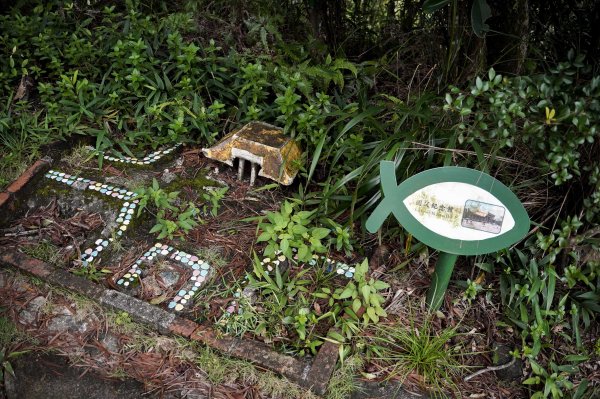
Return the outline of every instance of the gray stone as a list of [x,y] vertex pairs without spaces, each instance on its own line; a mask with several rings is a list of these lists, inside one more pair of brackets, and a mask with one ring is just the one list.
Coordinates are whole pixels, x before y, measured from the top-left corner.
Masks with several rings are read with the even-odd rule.
[[106,224],[105,225],[101,233],[101,237],[110,237],[118,229],[119,225],[116,221],[118,213],[116,210],[110,209],[105,212],[105,216],[104,220]]
[[175,315],[138,299],[117,291],[106,289],[100,299],[101,304],[108,306],[119,311],[124,311],[130,314],[133,320],[147,325],[158,330],[161,334],[169,334],[169,325],[173,322]]
[[422,394],[411,393],[402,388],[402,384],[393,381],[387,382],[378,382],[362,381],[358,383],[358,389],[351,394],[351,399],[418,399],[428,398],[428,395]]
[[211,397],[205,390],[195,389],[191,388],[193,389],[183,389],[181,392],[181,398],[192,399],[206,399],[210,397]]
[[36,322],[39,312],[42,307],[46,305],[47,299],[42,296],[38,296],[30,301],[26,306],[19,314],[19,319],[21,323],[28,325],[33,324]]
[[85,334],[94,328],[98,318],[92,314],[82,318],[81,315],[73,314],[67,307],[63,306],[59,308],[58,312],[55,312],[55,316],[48,322],[47,327],[48,331],[55,333],[69,332]]
[[247,299],[250,304],[254,304],[258,299],[258,295],[257,290],[248,286],[246,286],[243,290],[241,295],[245,298]]
[[26,279],[23,275],[15,275],[15,276],[12,287],[15,292],[20,293],[25,293],[29,291],[30,287],[27,280]]
[[[511,381],[517,380],[523,377],[523,365],[521,359],[516,359],[513,364],[500,370],[495,371],[497,377],[502,380]],[[495,343],[492,348],[494,353],[493,358],[494,362],[494,366],[498,366],[510,363],[513,358],[510,353],[512,349],[508,346],[500,343]]]
[[7,278],[6,271],[2,270],[0,270],[0,288],[1,288],[5,287]]
[[75,214],[79,209],[84,209],[88,212],[98,213],[102,213],[105,211],[105,207],[104,203],[100,198],[92,197],[87,197],[78,193],[77,195],[61,195],[57,197],[57,201],[59,208],[63,213],[68,214]]
[[47,327],[48,331],[55,333],[60,333],[68,331],[76,331],[78,328],[78,324],[72,315],[65,315],[61,314],[54,317],[48,322]]
[[120,344],[119,339],[116,335],[109,332],[107,332],[102,338],[100,341],[103,345],[105,349],[111,352],[119,352],[120,350]]
[[72,187],[78,190],[82,191],[86,190],[89,185],[90,184],[82,181],[75,181],[72,185]]
[[161,177],[161,181],[167,184],[171,183],[173,181],[177,178],[177,175],[169,170],[170,169],[165,169],[162,174]]
[[169,288],[175,285],[179,280],[180,274],[172,270],[164,270],[158,273],[158,274],[166,288]]
[[85,372],[79,368],[69,366],[63,357],[51,354],[40,354],[30,353],[11,361],[15,371],[16,378],[12,379],[6,386],[6,399],[47,399],[51,398],[72,399],[133,399],[146,398],[150,399],[159,398],[160,394],[147,394],[142,383],[129,379],[125,380],[107,379],[93,371]]
[[145,295],[146,294],[152,298],[154,298],[160,296],[163,292],[163,291],[159,285],[154,275],[150,275],[142,279],[142,285],[144,288]]

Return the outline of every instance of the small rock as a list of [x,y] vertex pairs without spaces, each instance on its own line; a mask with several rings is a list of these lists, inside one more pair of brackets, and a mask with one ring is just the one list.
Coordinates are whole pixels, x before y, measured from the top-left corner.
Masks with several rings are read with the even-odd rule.
[[[497,377],[502,380],[511,381],[517,380],[523,377],[523,365],[521,359],[517,359],[511,366],[500,370],[495,371]],[[493,354],[494,366],[503,365],[509,363],[513,358],[510,353],[511,349],[509,346],[499,343],[494,343],[493,348],[494,356]]]
[[30,287],[30,286],[24,276],[18,275],[16,275],[12,286],[15,292],[20,293],[25,293],[29,291]]
[[109,332],[104,335],[100,341],[100,342],[104,345],[105,349],[111,352],[119,352],[120,348],[119,342],[119,338],[115,335]]
[[169,337],[159,336],[160,337],[156,337],[155,349],[160,352],[167,353],[177,348],[177,342],[173,340],[173,339]]
[[47,328],[49,332],[58,333],[69,331],[73,331],[78,329],[78,325],[72,316],[64,315],[59,315],[52,318],[48,323]]
[[359,381],[357,388],[359,388],[351,394],[351,399],[408,399],[423,398],[423,395],[415,394],[409,392],[403,389],[401,384],[393,381],[389,382]]
[[82,191],[86,190],[89,185],[89,183],[86,183],[82,181],[75,181],[72,185],[72,187],[78,190]]
[[7,278],[6,273],[5,271],[1,270],[0,271],[0,288],[1,288],[5,287]]
[[176,284],[179,280],[180,275],[176,272],[171,270],[163,270],[158,274],[166,288],[169,288]]
[[246,286],[243,290],[241,295],[245,298],[247,298],[247,299],[250,304],[254,304],[257,300],[258,299],[258,295],[257,290],[252,288],[248,286]]
[[191,399],[205,399],[208,397],[206,392],[205,391],[205,390],[190,388],[192,389],[183,389],[181,392],[181,396],[182,398]]
[[96,316],[92,314],[86,317],[85,318],[72,313],[66,306],[61,306],[55,316],[48,322],[47,327],[48,331],[56,333],[69,332],[76,332],[84,334],[93,329],[98,320]]
[[154,275],[150,275],[142,279],[142,285],[144,288],[144,293],[148,295],[150,298],[154,298],[161,295],[163,291],[159,285]]
[[165,169],[162,174],[161,179],[164,183],[168,184],[175,180],[177,177],[177,175],[169,170],[170,169]]
[[39,312],[42,307],[46,305],[47,299],[42,296],[38,296],[30,301],[26,306],[19,314],[19,319],[21,323],[26,324],[33,324],[36,322]]

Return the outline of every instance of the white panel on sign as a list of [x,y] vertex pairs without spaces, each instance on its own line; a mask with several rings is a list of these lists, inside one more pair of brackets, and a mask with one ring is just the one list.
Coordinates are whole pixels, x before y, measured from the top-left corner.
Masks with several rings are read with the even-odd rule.
[[494,195],[483,189],[471,184],[456,182],[443,182],[426,186],[407,197],[403,202],[412,216],[428,229],[438,234],[452,239],[468,241],[483,240],[497,236],[511,230],[516,224],[511,214],[501,202]]

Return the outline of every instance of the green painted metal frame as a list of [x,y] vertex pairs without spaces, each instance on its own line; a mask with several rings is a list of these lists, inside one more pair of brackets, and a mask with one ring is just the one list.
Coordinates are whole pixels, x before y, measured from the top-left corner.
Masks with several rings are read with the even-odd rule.
[[[431,309],[437,309],[441,305],[456,259],[458,255],[479,255],[498,251],[511,245],[523,238],[529,230],[530,220],[522,204],[512,191],[498,180],[487,174],[476,170],[460,167],[444,167],[431,169],[410,177],[399,185],[397,184],[394,161],[380,161],[380,173],[382,189],[384,198],[366,221],[366,227],[369,232],[374,233],[380,228],[390,214],[393,214],[400,224],[417,239],[423,243],[440,251],[440,255],[432,279],[432,283],[427,296],[427,302]],[[493,195],[503,204],[514,219],[515,223],[514,227],[508,231],[500,235],[477,241],[467,241],[449,238],[436,233],[421,224],[410,212],[402,201],[415,192],[430,185],[445,182],[464,183],[479,187]]]

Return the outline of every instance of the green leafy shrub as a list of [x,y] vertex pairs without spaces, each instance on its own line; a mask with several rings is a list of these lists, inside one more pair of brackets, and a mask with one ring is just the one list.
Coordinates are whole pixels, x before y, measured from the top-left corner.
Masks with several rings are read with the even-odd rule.
[[257,239],[257,242],[268,242],[264,252],[264,256],[271,257],[280,252],[289,259],[294,259],[293,249],[297,250],[297,257],[299,261],[307,262],[311,259],[313,254],[319,254],[327,251],[321,240],[326,239],[330,233],[330,229],[321,227],[317,227],[311,226],[315,218],[315,212],[307,211],[300,211],[298,204],[285,201],[279,212],[268,212],[267,217],[268,223],[260,223],[258,226],[261,232]]
[[[268,341],[284,341],[293,352],[302,355],[315,354],[326,338],[339,343],[350,343],[359,335],[363,328],[380,322],[380,317],[388,317],[381,305],[385,302],[379,292],[389,287],[385,282],[366,278],[368,264],[366,260],[357,266],[353,279],[342,286],[333,279],[335,273],[322,274],[318,269],[322,266],[301,268],[288,267],[283,273],[277,265],[273,272],[266,271],[257,257],[254,263],[253,273],[248,275],[249,286],[257,290],[257,300],[255,306],[242,307],[243,314],[232,321],[232,325],[239,325],[240,319],[245,323],[254,322],[254,334],[264,337]],[[362,314],[362,325],[358,314]],[[328,338],[324,337],[326,332],[329,332]],[[336,332],[337,328],[341,333]]]
[[[572,357],[587,352],[582,340],[583,330],[589,329],[600,310],[598,243],[597,224],[600,220],[598,172],[600,168],[599,148],[600,104],[600,76],[589,77],[589,67],[584,64],[584,58],[570,51],[568,60],[540,75],[510,78],[503,77],[490,70],[487,79],[478,78],[466,94],[455,87],[446,95],[444,108],[456,123],[457,141],[476,148],[480,164],[492,169],[497,166],[504,180],[522,179],[528,182],[517,190],[525,200],[534,203],[538,201],[531,193],[542,188],[551,194],[544,207],[529,209],[533,219],[543,221],[533,234],[518,248],[498,254],[493,262],[485,262],[480,266],[486,271],[499,274],[499,298],[507,321],[516,326],[522,343],[518,354],[530,362],[532,377],[525,380],[534,397],[564,397],[579,390],[572,382],[579,368],[572,364]],[[495,158],[501,157],[512,158],[519,154],[519,161],[533,163],[535,176],[512,175],[514,168],[502,169],[500,161],[489,161],[480,156],[487,151]],[[552,349],[557,339],[566,344],[560,352]]]
[[[343,305],[347,307],[346,312],[355,317],[359,310],[363,311],[363,321],[365,326],[371,323],[378,323],[381,317],[388,317],[382,306],[385,300],[379,293],[379,291],[389,288],[389,284],[372,278],[367,279],[366,275],[368,268],[368,263],[366,259],[361,263],[356,265],[353,281],[348,282],[345,288],[336,290],[333,296],[336,299],[349,300]],[[353,312],[348,312],[350,307]]]
[[351,237],[349,228],[342,226],[330,218],[317,218],[317,211],[300,210],[300,200],[285,201],[280,210],[275,212],[267,212],[267,220],[258,224],[259,233],[257,242],[267,242],[264,252],[265,257],[271,257],[280,252],[289,259],[296,259],[301,262],[309,262],[315,254],[321,254],[327,252],[328,248],[332,247],[339,251],[345,251],[349,253],[352,249]]
[[152,187],[142,188],[135,191],[140,199],[138,210],[138,217],[144,210],[148,210],[148,203],[151,202],[156,209],[156,223],[149,232],[152,233],[159,233],[157,238],[160,240],[166,237],[172,240],[174,235],[181,231],[185,233],[198,226],[199,211],[193,203],[189,203],[183,206],[177,206],[177,199],[179,192],[166,192],[160,188],[156,179],[153,179]]

